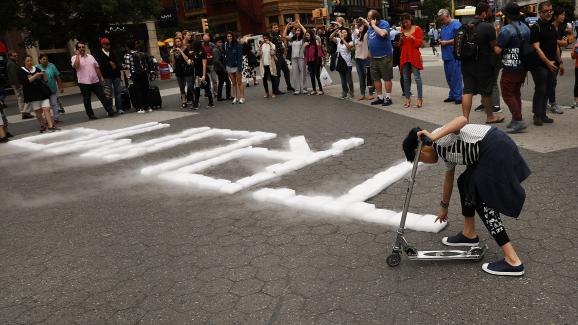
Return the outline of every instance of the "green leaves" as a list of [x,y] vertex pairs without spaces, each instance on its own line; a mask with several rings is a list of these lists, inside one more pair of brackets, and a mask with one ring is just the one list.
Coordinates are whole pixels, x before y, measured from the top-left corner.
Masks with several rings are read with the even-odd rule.
[[70,39],[78,39],[87,40],[94,37],[103,32],[104,28],[110,24],[118,24],[143,21],[149,19],[154,19],[161,11],[160,1],[156,0],[85,0],[65,1],[43,0],[12,0],[5,1],[0,9],[0,30],[5,30],[11,28],[17,28],[27,33],[25,44],[29,46],[38,40],[48,44],[60,44]]

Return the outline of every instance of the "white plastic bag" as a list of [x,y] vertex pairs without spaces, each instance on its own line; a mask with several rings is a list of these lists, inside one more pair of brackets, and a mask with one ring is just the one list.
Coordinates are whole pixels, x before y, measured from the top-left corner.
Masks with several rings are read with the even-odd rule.
[[320,80],[323,87],[324,87],[328,86],[332,84],[332,80],[328,72],[325,67],[323,67],[320,76]]

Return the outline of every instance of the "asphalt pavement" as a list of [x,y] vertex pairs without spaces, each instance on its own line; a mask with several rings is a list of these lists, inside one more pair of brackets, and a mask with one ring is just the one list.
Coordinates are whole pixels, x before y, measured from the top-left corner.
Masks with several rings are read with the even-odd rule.
[[[526,266],[526,275],[520,278],[499,278],[481,272],[481,262],[412,262],[404,258],[397,268],[388,268],[384,259],[390,252],[395,230],[388,226],[260,203],[253,199],[252,193],[262,187],[289,188],[307,195],[338,195],[404,159],[400,144],[409,129],[417,125],[430,129],[461,113],[457,106],[440,102],[447,90],[435,57],[424,58],[432,62],[424,73],[426,96],[423,109],[403,110],[398,88],[394,90],[394,105],[388,109],[336,98],[340,85],[327,87],[325,96],[284,95],[272,100],[263,98],[262,86],[248,88],[244,106],[219,101],[214,109],[203,108],[196,113],[178,108],[178,94],[164,96],[162,110],[144,114],[129,113],[119,117],[88,122],[81,109],[64,114],[62,128],[118,129],[148,122],[168,123],[170,127],[128,137],[137,143],[197,127],[270,132],[278,136],[257,146],[284,150],[290,137],[304,135],[312,150],[323,150],[339,139],[362,137],[365,144],[233,195],[219,194],[140,175],[140,169],[223,144],[228,138],[177,145],[138,157],[114,162],[82,158],[78,152],[59,155],[0,144],[0,173],[2,181],[0,227],[0,324],[442,324],[576,324],[578,320],[578,279],[576,177],[577,145],[573,142],[578,112],[568,110],[551,125],[514,137],[533,173],[523,184],[528,196],[520,219],[503,218],[507,231]],[[410,210],[418,214],[437,213],[444,170],[443,164],[420,168]],[[440,237],[454,234],[462,228],[458,196],[455,192],[450,203],[450,223],[439,233],[409,231],[406,237],[420,249],[441,249]],[[407,183],[400,180],[366,202],[381,208],[401,211]],[[234,180],[253,173],[264,163],[247,160],[210,168],[210,173]],[[501,259],[500,249],[479,222],[479,236],[490,248],[483,261]],[[9,125],[17,139],[38,134],[34,120]],[[166,95],[175,91],[175,81],[157,82]],[[80,96],[72,94],[63,98],[68,108],[80,104]],[[568,76],[559,80],[560,100],[566,100],[563,92]],[[37,140],[45,145],[55,140],[48,138]],[[482,116],[472,115],[472,121],[483,122]],[[12,101],[11,119],[17,120]]]

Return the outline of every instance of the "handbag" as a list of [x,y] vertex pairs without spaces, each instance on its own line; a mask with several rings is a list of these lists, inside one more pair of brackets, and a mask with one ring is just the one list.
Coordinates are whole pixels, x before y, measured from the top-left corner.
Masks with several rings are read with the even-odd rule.
[[50,98],[50,97],[52,94],[52,92],[47,82],[42,79],[38,79],[34,82],[36,82],[39,89],[41,93],[44,98]]
[[340,54],[338,52],[337,56],[337,60],[335,70],[337,70],[339,72],[346,72],[348,67],[346,62]]

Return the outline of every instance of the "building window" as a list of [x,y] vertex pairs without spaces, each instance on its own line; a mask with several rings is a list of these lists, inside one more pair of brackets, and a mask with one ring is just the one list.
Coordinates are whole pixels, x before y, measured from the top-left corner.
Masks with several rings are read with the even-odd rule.
[[300,18],[300,21],[304,26],[309,25],[313,25],[314,23],[314,21],[311,13],[301,13],[299,14]]
[[203,9],[205,8],[205,1],[203,0],[185,0],[184,3],[184,7],[185,11],[187,11]]
[[277,15],[273,16],[269,16],[268,19],[269,25],[274,24],[274,23],[277,24],[279,23],[279,20]]

